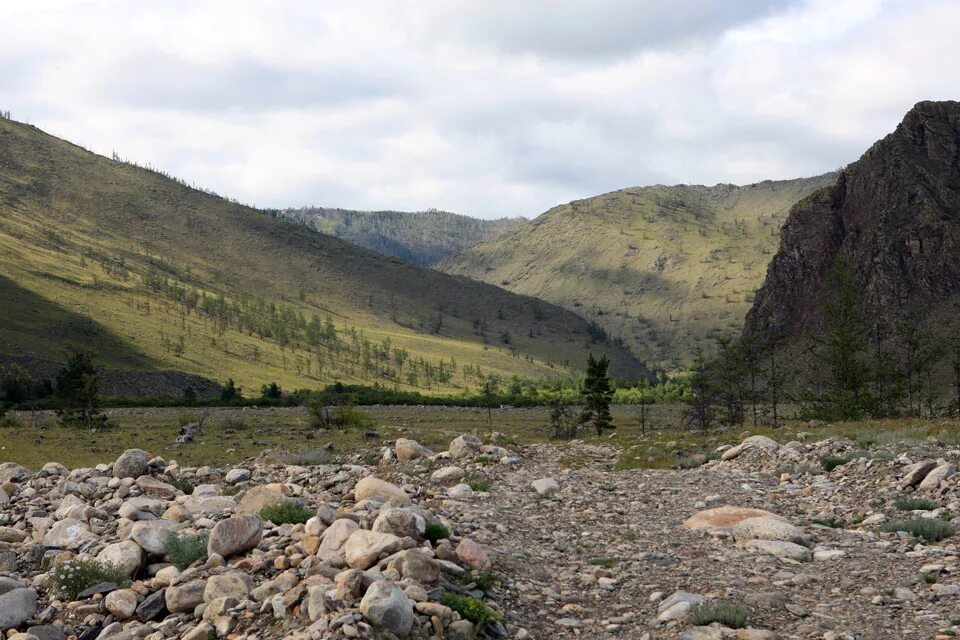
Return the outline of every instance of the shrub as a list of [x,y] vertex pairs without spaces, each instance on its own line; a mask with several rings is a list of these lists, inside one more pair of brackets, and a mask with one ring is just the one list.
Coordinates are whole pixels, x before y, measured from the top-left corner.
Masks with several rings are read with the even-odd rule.
[[208,535],[204,533],[192,535],[173,533],[168,537],[163,551],[171,563],[175,565],[178,569],[182,570],[199,560],[206,558],[207,553]]
[[480,464],[485,464],[495,462],[496,458],[491,455],[485,454],[483,455],[479,455],[474,458],[474,462]]
[[894,503],[895,508],[901,511],[913,511],[920,510],[927,511],[936,509],[939,505],[935,502],[931,500],[923,498],[911,497],[904,496],[896,499]]
[[881,530],[885,532],[898,532],[903,531],[920,540],[928,542],[936,542],[951,537],[956,531],[955,527],[949,523],[941,520],[924,518],[917,518],[906,521],[897,521],[889,523],[883,526]]
[[487,480],[480,477],[471,475],[465,478],[464,482],[470,486],[472,490],[479,492],[485,492],[489,490],[490,486],[490,482]]
[[851,460],[845,457],[827,455],[819,458],[820,463],[825,471],[829,472],[840,466],[847,464]]
[[274,457],[276,461],[284,465],[297,466],[314,466],[328,464],[332,458],[329,450],[323,449],[306,449],[295,452],[279,452]]
[[173,486],[187,495],[191,495],[193,492],[195,487],[191,482],[185,479],[175,478],[171,478],[168,483]]
[[124,586],[129,582],[129,578],[122,569],[115,565],[87,559],[75,559],[58,564],[51,572],[49,583],[52,591],[59,597],[71,600],[76,600],[79,594],[89,588],[101,583],[112,583],[118,586]]
[[442,539],[449,538],[450,532],[446,526],[438,523],[429,523],[426,525],[425,538],[431,542],[434,543]]
[[462,596],[449,592],[445,592],[442,598],[442,603],[446,606],[460,614],[461,617],[470,621],[479,626],[481,626],[496,619],[495,614],[486,606],[482,600],[467,596]]
[[298,524],[305,523],[312,517],[316,515],[314,511],[292,501],[288,501],[265,507],[260,512],[261,518],[268,520],[276,524]]
[[357,409],[350,403],[333,406],[327,405],[319,398],[310,403],[309,411],[312,426],[316,428],[352,428],[369,429],[375,427],[375,421],[372,415],[367,412]]
[[496,578],[492,572],[485,571],[483,572],[470,572],[462,574],[457,579],[461,584],[468,585],[473,585],[477,588],[485,592],[490,591],[497,582]]
[[749,612],[743,607],[723,600],[714,600],[700,603],[693,606],[688,615],[688,621],[695,626],[706,626],[712,623],[717,622],[727,627],[734,628],[744,628]]
[[246,427],[246,417],[237,413],[227,413],[220,419],[219,424],[220,427],[225,430],[244,430]]

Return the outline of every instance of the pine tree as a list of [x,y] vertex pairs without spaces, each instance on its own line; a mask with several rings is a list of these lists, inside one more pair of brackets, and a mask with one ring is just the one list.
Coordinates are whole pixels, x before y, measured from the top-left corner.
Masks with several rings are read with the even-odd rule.
[[66,426],[92,428],[106,425],[106,416],[97,413],[99,398],[99,372],[90,354],[76,351],[69,354],[66,366],[57,374],[57,389],[56,396],[60,406],[57,412],[61,422]]
[[614,428],[609,408],[613,393],[607,373],[609,361],[605,354],[598,359],[594,359],[592,352],[588,357],[587,371],[583,386],[583,390],[587,416],[592,423],[598,435],[602,435],[605,430]]

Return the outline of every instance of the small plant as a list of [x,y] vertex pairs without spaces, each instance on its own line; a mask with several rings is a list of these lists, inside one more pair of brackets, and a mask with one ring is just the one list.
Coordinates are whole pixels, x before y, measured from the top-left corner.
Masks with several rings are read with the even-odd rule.
[[490,591],[497,582],[495,575],[490,571],[478,572],[472,571],[460,575],[456,578],[458,582],[464,585],[472,585],[485,592]]
[[436,543],[438,540],[449,538],[450,532],[446,526],[438,523],[427,523],[424,538],[432,543]]
[[193,493],[195,487],[191,482],[185,479],[171,478],[168,483],[188,496]]
[[834,516],[823,518],[813,518],[812,522],[819,525],[831,528],[840,529],[844,528],[846,525],[845,521],[839,519]]
[[744,628],[749,613],[744,607],[722,600],[714,600],[700,603],[693,606],[688,615],[688,621],[695,626],[706,626],[712,623],[717,622],[724,626],[731,628]]
[[462,596],[448,592],[445,592],[442,598],[442,603],[451,609],[459,613],[461,617],[468,620],[481,627],[488,622],[494,621],[496,617],[492,610],[487,607],[482,600],[466,596]]
[[474,457],[474,462],[480,464],[486,464],[491,463],[496,461],[496,458],[491,455],[486,454],[482,455]]
[[73,601],[85,590],[102,583],[112,583],[118,586],[124,586],[129,582],[129,578],[123,570],[115,565],[87,559],[72,559],[59,564],[51,571],[49,583],[52,591],[59,597]]
[[881,530],[885,532],[905,532],[917,539],[928,542],[936,542],[951,537],[956,531],[955,527],[950,523],[935,519],[921,518],[918,518],[906,521],[897,521],[889,523],[883,526]]
[[204,533],[192,535],[172,533],[168,537],[163,551],[171,563],[181,570],[186,568],[195,562],[206,558],[207,554],[208,535]]
[[895,499],[894,504],[895,508],[901,511],[928,511],[936,509],[939,505],[935,502],[926,498],[910,497],[905,496]]
[[244,488],[239,485],[231,485],[229,486],[225,486],[221,488],[221,494],[225,496],[234,496],[240,493]]
[[850,459],[845,457],[827,455],[819,458],[820,463],[825,471],[830,472],[836,468],[850,462]]
[[477,476],[471,475],[465,478],[464,482],[470,486],[473,491],[482,492],[488,491],[490,487],[490,482],[487,480]]
[[293,501],[286,501],[277,504],[265,507],[260,512],[260,517],[276,524],[300,524],[305,523],[316,514],[313,510],[307,508]]
[[927,572],[929,573],[924,573],[921,577],[924,583],[931,584],[939,582],[939,574],[936,572]]
[[588,562],[590,565],[603,567],[606,568],[612,568],[618,564],[618,560],[616,558],[608,557],[597,557],[595,558],[591,558]]

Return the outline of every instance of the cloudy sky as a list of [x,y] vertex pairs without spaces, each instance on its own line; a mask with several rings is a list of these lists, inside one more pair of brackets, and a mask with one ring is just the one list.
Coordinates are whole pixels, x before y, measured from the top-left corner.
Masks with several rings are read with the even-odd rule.
[[534,216],[553,205],[623,187],[656,183],[744,183],[817,174],[853,161],[920,99],[960,99],[960,2],[947,0],[352,0],[348,2],[176,1],[0,0],[0,109],[103,154],[116,152],[242,201],[266,207],[313,205],[416,210],[435,207],[482,217]]

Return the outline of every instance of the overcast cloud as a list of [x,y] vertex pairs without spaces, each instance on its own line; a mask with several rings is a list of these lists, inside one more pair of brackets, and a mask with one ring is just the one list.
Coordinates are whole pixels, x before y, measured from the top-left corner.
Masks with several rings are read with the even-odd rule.
[[365,209],[446,209],[481,217],[533,216],[557,204],[619,188],[656,183],[742,183],[819,174],[855,160],[873,141],[890,131],[917,100],[960,98],[960,3],[952,0],[353,0],[349,2],[175,1],[0,0],[0,109],[100,153],[116,152],[242,201],[265,207],[318,205]]

